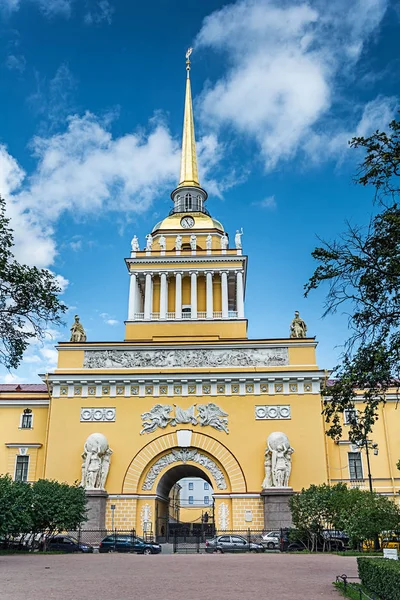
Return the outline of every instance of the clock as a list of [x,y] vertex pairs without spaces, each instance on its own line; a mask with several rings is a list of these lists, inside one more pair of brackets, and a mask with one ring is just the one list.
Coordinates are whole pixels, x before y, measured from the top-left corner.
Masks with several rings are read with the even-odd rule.
[[193,217],[189,216],[186,216],[182,218],[180,222],[181,227],[187,229],[187,228],[191,228],[194,226],[195,222]]

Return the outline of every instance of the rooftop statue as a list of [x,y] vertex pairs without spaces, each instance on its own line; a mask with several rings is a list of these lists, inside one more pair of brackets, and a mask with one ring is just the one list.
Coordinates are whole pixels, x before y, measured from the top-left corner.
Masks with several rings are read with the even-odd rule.
[[153,239],[150,233],[146,235],[146,251],[152,251]]
[[79,320],[79,316],[75,314],[75,320],[71,328],[70,329],[71,333],[70,342],[86,342],[86,334],[84,329],[82,325]]
[[207,250],[211,250],[212,248],[212,237],[209,233],[206,239],[206,248]]
[[195,251],[197,247],[197,239],[196,235],[192,234],[190,237],[190,244],[192,251]]
[[224,233],[220,239],[221,247],[222,250],[226,250],[228,248],[229,242],[228,237],[226,233]]
[[176,237],[175,244],[175,249],[179,251],[182,249],[182,241],[183,239],[181,235],[179,233]]
[[295,316],[291,323],[290,328],[290,338],[303,338],[307,337],[307,327],[305,322],[301,319],[299,315],[299,311],[295,311]]
[[243,234],[243,228],[241,228],[241,231],[237,230],[235,236],[235,243],[236,249],[242,249],[242,243],[241,238]]
[[131,250],[134,252],[136,252],[140,250],[139,243],[138,239],[136,235],[134,235],[131,241]]
[[166,249],[166,239],[164,235],[161,235],[158,241],[159,241],[159,246],[161,251],[165,251]]

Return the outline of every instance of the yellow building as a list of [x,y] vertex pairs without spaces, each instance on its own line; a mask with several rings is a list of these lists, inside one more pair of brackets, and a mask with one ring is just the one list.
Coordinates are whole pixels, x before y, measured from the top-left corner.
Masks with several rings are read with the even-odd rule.
[[[321,409],[321,390],[327,373],[316,365],[316,339],[303,337],[301,326],[295,337],[248,340],[244,304],[246,284],[247,255],[243,254],[240,232],[236,233],[234,244],[230,244],[223,225],[206,210],[207,195],[198,178],[190,82],[190,63],[188,59],[180,182],[171,195],[173,207],[169,215],[154,226],[147,238],[147,249],[140,250],[134,237],[130,257],[125,259],[129,275],[129,297],[125,339],[114,342],[76,341],[58,344],[58,367],[44,378],[43,386],[0,386],[0,471],[30,482],[43,477],[72,483],[82,479],[87,490],[91,527],[111,526],[111,505],[116,528],[153,531],[157,536],[168,521],[170,492],[182,477],[201,477],[213,487],[215,524],[218,530],[275,528],[289,523],[288,502],[289,495],[313,484],[342,482],[367,487],[365,454],[344,439],[337,446],[326,436]],[[396,465],[400,452],[395,396],[391,397],[383,408],[373,436],[379,447],[379,455],[370,457],[374,488],[380,493],[395,497],[400,488]],[[79,326],[74,340],[81,339]],[[271,448],[266,452],[267,438]]]

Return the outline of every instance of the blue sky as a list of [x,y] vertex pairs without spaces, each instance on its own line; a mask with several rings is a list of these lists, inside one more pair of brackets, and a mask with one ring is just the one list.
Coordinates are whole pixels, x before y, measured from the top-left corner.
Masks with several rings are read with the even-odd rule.
[[37,381],[37,373],[54,368],[56,340],[65,340],[75,312],[79,313],[90,340],[122,340],[127,312],[128,278],[123,258],[128,255],[133,234],[137,233],[143,246],[146,233],[170,208],[169,192],[177,185],[184,96],[186,47],[193,46],[192,80],[201,182],[209,193],[208,208],[232,236],[238,227],[244,228],[243,245],[249,260],[246,302],[250,338],[286,337],[294,310],[298,309],[319,342],[318,361],[322,368],[333,367],[347,334],[347,316],[340,314],[322,319],[325,290],[317,291],[304,300],[303,287],[314,268],[311,252],[320,238],[332,239],[345,229],[345,222],[366,223],[373,210],[372,191],[355,186],[352,180],[360,154],[347,148],[347,141],[355,134],[365,135],[385,126],[396,113],[399,93],[399,31],[400,3],[387,0],[309,0],[242,0],[225,4],[216,0],[129,2],[125,0],[0,0],[0,191],[7,201],[16,239],[15,255],[23,261],[52,269],[64,284],[68,326],[58,332],[51,331],[44,345],[33,344],[17,374],[0,371],[1,381]]

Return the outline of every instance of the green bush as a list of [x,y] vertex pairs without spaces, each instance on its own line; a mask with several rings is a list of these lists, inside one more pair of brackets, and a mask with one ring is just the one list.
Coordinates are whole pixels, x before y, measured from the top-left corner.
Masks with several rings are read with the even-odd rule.
[[376,558],[359,557],[357,560],[358,564],[359,576],[363,585],[369,590],[375,593],[383,600],[400,600],[400,562],[395,560]]

